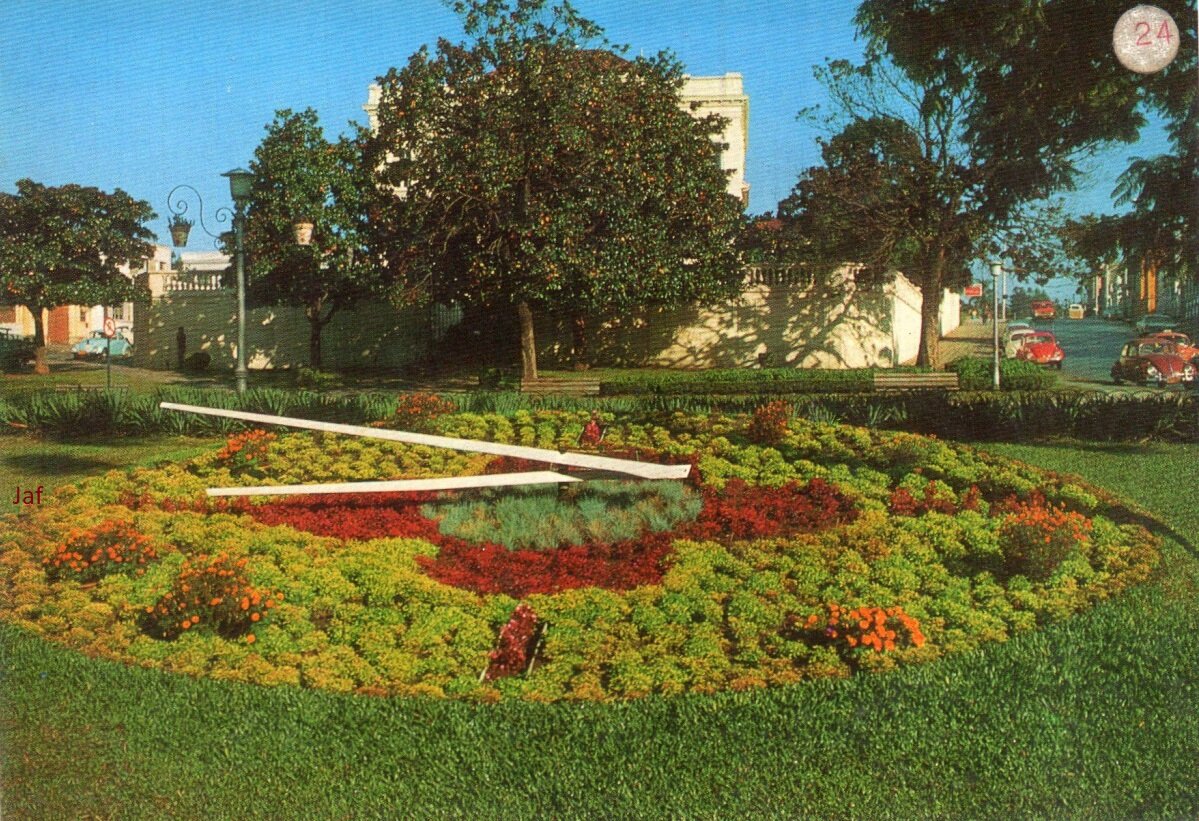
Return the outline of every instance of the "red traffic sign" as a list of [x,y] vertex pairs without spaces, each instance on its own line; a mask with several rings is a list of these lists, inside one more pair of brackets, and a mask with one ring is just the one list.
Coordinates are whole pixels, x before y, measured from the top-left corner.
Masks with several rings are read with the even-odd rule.
[[104,320],[103,334],[105,337],[110,339],[115,337],[116,333],[116,328],[114,319],[110,317],[106,317]]
[[980,283],[974,283],[964,287],[963,294],[965,298],[977,298],[983,296],[983,285]]

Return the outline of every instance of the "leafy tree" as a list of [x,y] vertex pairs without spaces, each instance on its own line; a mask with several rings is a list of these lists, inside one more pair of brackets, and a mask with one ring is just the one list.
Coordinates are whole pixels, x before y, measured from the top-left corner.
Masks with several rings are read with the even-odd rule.
[[122,264],[151,257],[154,236],[144,223],[156,216],[147,202],[134,199],[119,188],[110,194],[97,188],[74,185],[49,187],[25,178],[16,183],[16,194],[0,193],[0,286],[7,302],[23,305],[33,313],[36,325],[37,373],[48,373],[44,358],[46,334],[42,313],[60,305],[111,305],[131,299],[135,292],[134,281],[119,270]]
[[737,200],[727,195],[715,137],[724,126],[720,117],[694,118],[678,107],[683,68],[670,54],[628,60],[605,48],[599,27],[579,16],[568,2],[549,7],[546,0],[462,0],[451,5],[462,16],[471,44],[438,43],[435,55],[422,47],[402,70],[391,69],[382,79],[377,131],[369,154],[384,183],[372,214],[376,248],[394,274],[416,290],[438,300],[459,300],[495,310],[517,308],[524,375],[537,376],[533,313],[554,306],[573,317],[578,350],[589,318],[602,313],[736,294],[740,278],[734,246],[740,212]]
[[[287,304],[302,307],[309,325],[309,365],[314,368],[321,368],[321,332],[335,314],[379,289],[378,267],[364,251],[364,187],[359,143],[349,138],[328,141],[312,108],[302,112],[278,111],[250,165],[255,177],[247,214],[246,241],[248,297],[258,304]],[[295,242],[293,223],[302,219],[314,223],[311,245],[301,246]]]
[[1066,238],[1073,253],[1093,266],[1122,256],[1143,261],[1147,267],[1169,266],[1181,275],[1199,276],[1199,162],[1199,110],[1196,103],[1196,3],[1192,0],[1155,0],[1179,25],[1180,42],[1177,56],[1164,70],[1144,76],[1127,70],[1112,56],[1112,27],[1130,4],[1109,0],[1051,0],[1035,3],[978,3],[971,0],[863,0],[857,20],[878,47],[912,75],[926,80],[946,75],[944,67],[955,62],[975,96],[968,112],[968,127],[981,159],[1002,158],[1006,171],[997,179],[1011,200],[1070,184],[1087,149],[1107,140],[1132,142],[1153,113],[1163,120],[1172,150],[1157,157],[1136,157],[1114,186],[1118,205],[1132,207],[1124,216],[1089,217],[1072,222]]
[[1061,205],[1040,200],[1040,190],[1013,199],[1001,181],[1007,174],[1002,159],[980,157],[972,140],[967,115],[973,91],[971,85],[911,78],[877,53],[860,66],[836,60],[817,70],[844,125],[833,137],[820,140],[823,165],[804,171],[791,195],[780,204],[780,216],[793,221],[808,242],[807,255],[829,263],[858,262],[866,266],[858,278],[884,277],[897,268],[914,281],[923,296],[918,364],[936,365],[939,337],[939,309],[944,288],[957,288],[973,279],[972,263],[1005,255],[1020,275],[1048,279],[1050,261],[1060,255],[1057,230],[1061,223]]

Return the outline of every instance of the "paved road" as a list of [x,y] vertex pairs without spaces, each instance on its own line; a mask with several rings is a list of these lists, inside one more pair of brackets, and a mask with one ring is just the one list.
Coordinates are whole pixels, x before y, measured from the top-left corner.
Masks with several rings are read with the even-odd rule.
[[[1061,372],[1061,378],[1066,387],[1117,390],[1110,376],[1110,370],[1124,343],[1137,335],[1129,322],[1093,317],[1080,320],[1060,319],[1035,321],[1034,327],[1054,332],[1066,356]],[[1180,386],[1171,386],[1166,390],[1179,390]],[[1125,390],[1140,390],[1135,385]]]

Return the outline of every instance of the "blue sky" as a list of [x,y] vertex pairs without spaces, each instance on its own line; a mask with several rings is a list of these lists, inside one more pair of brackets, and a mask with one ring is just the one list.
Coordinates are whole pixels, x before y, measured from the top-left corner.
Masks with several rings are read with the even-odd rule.
[[[400,66],[421,44],[463,37],[458,19],[437,0],[211,0],[199,4],[156,0],[3,0],[0,4],[0,190],[13,191],[15,180],[26,177],[51,185],[72,183],[122,189],[151,203],[160,216],[151,225],[165,243],[166,194],[179,182],[197,187],[204,197],[205,215],[230,202],[222,172],[248,164],[277,108],[315,108],[331,136],[345,130],[347,121],[363,122],[367,85],[393,65]],[[851,2],[700,0],[575,0],[584,15],[604,26],[609,39],[648,54],[670,48],[692,74],[741,73],[751,102],[747,170],[753,213],[773,208],[789,192],[801,170],[819,162],[816,127],[796,120],[796,112],[824,98],[811,69],[826,58],[860,58],[862,43],[854,38]],[[1071,203],[1076,211],[1112,211],[1109,193],[1129,156],[1157,154],[1166,147],[1159,135],[1111,151],[1098,162]],[[191,242],[192,249],[213,247],[204,237]]]

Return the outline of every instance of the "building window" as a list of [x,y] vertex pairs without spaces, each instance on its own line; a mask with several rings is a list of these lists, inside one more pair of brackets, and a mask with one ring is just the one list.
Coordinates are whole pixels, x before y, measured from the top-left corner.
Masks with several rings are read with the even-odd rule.
[[88,309],[85,307],[79,307],[79,319],[82,323],[87,321],[87,313]]
[[124,321],[128,319],[128,311],[131,306],[131,303],[123,303],[113,307],[112,312],[112,318],[116,321]]

